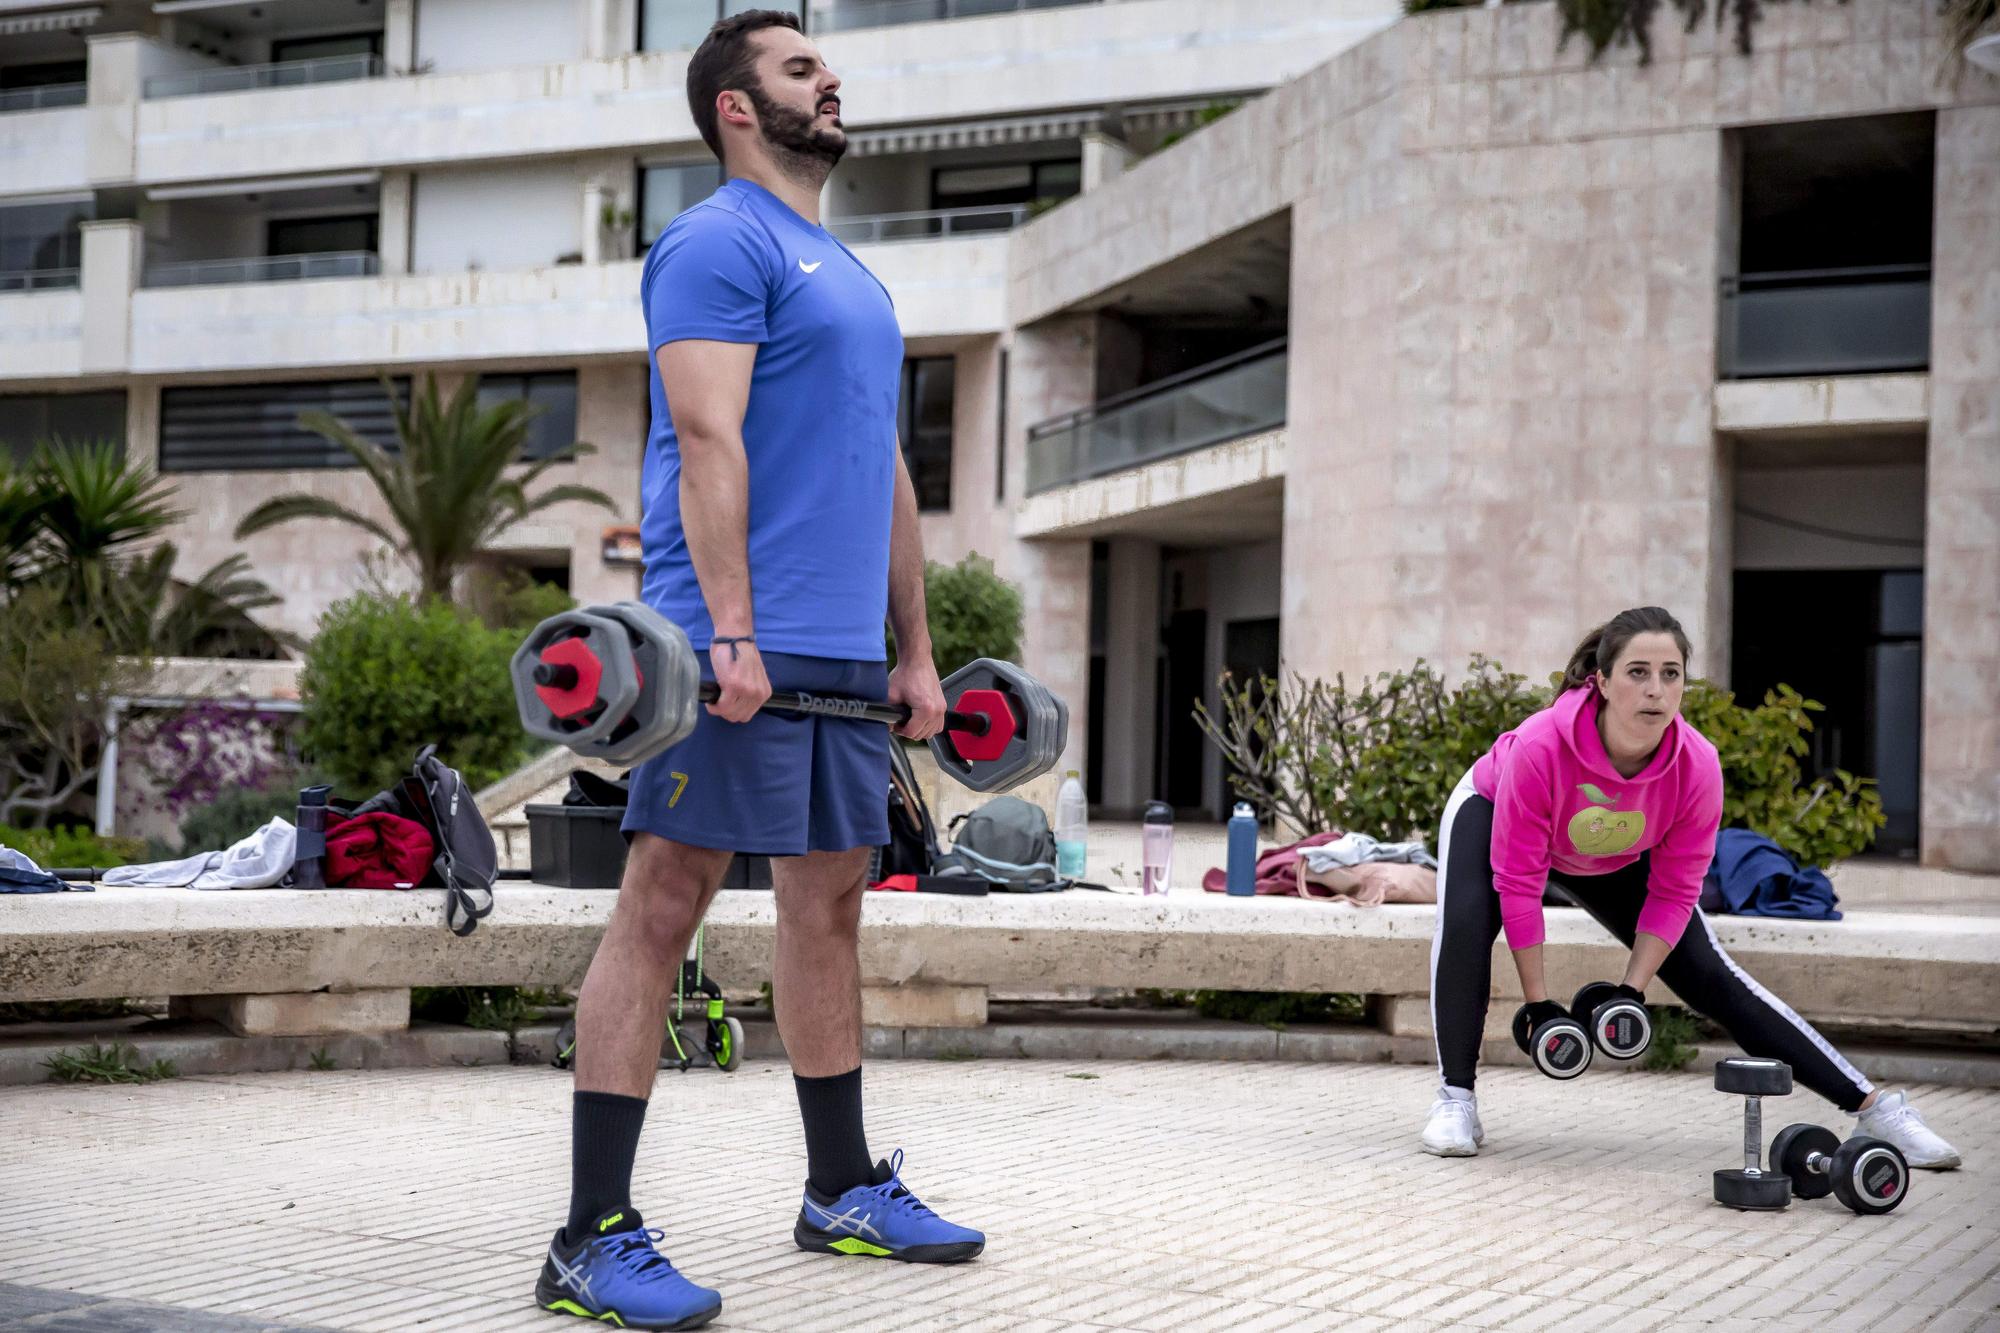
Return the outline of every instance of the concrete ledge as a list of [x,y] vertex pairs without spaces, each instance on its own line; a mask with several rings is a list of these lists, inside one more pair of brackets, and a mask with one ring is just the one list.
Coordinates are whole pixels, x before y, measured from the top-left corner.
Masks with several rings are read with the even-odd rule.
[[1718,383],[1715,392],[1715,429],[1728,433],[1779,432],[1835,433],[1924,427],[1929,421],[1929,377],[1925,373],[1751,380]]
[[406,1031],[373,1035],[240,1037],[207,1023],[185,1023],[137,1030],[99,1029],[73,1034],[57,1034],[44,1030],[28,1037],[0,1037],[0,1086],[33,1084],[50,1081],[44,1061],[58,1053],[98,1043],[130,1043],[144,1064],[163,1058],[173,1062],[180,1077],[313,1069],[315,1058],[330,1071],[338,1070],[500,1065],[509,1063],[512,1049],[507,1033],[420,1023]]
[[[442,895],[435,891],[245,891],[231,893],[129,888],[13,898],[0,916],[0,1001],[294,992],[431,985],[578,984],[608,918],[616,893],[502,884],[493,914],[469,938],[455,938],[444,928]],[[995,895],[982,899],[871,893],[864,909],[860,965],[864,984],[1047,989],[1084,982],[1106,988],[1187,987],[1409,995],[1427,992],[1434,907],[1399,905],[1361,912],[1287,899],[1236,900],[1193,892],[1152,899],[1077,891],[1061,895]],[[1808,1017],[2000,1035],[2000,919],[1868,912],[1834,923],[1718,917],[1715,934],[1741,965]],[[726,892],[708,915],[707,967],[733,989],[751,989],[769,978],[776,908],[768,892]],[[1549,908],[1549,985],[1559,995],[1622,970],[1627,952],[1578,910]],[[1520,998],[1510,962],[1496,943],[1494,1001],[1500,1006]]]
[[410,1025],[411,997],[409,989],[373,989],[344,992],[201,995],[175,998],[175,1014],[212,1020],[238,1036],[291,1036],[380,1033],[404,1030]]
[[1281,429],[1230,441],[1054,489],[1027,498],[1014,523],[1015,537],[1026,539],[1051,537],[1078,538],[1130,531],[1177,533],[1186,541],[1190,524],[1215,524],[1227,532],[1258,531],[1245,507],[1257,514],[1281,512],[1288,435]]

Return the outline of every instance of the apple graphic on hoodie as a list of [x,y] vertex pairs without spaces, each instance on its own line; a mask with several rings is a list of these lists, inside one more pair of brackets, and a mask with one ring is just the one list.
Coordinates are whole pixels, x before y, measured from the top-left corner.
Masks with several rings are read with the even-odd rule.
[[1645,831],[1645,817],[1642,811],[1616,811],[1617,796],[1605,793],[1592,782],[1578,784],[1578,790],[1595,804],[1585,807],[1572,816],[1567,826],[1568,837],[1578,854],[1593,856],[1609,856],[1626,852],[1639,842]]

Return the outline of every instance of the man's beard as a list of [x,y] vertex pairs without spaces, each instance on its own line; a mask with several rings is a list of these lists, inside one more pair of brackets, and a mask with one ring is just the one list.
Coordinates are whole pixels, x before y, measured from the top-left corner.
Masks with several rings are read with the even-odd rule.
[[756,112],[761,132],[776,165],[789,177],[815,187],[822,185],[846,150],[846,134],[838,128],[816,126],[817,113],[801,113],[770,98],[759,88],[745,89]]

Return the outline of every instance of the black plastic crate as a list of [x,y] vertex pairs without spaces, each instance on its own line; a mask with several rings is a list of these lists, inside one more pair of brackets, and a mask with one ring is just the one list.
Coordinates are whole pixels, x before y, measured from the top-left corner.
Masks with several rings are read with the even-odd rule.
[[[587,889],[616,889],[621,882],[627,847],[621,827],[624,811],[618,808],[543,804],[530,804],[524,809],[529,821],[531,874],[535,882],[553,886]],[[736,856],[722,881],[722,889],[770,890],[772,883],[768,856]]]

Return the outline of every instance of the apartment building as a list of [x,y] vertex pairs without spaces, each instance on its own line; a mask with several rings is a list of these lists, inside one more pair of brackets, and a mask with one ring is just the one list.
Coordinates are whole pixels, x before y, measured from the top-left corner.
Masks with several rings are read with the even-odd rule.
[[[1486,654],[1536,676],[1561,664],[1581,628],[1630,603],[1672,606],[1697,640],[1696,671],[1752,694],[1781,679],[1828,701],[1810,764],[1877,774],[1892,818],[1883,846],[1940,865],[2000,870],[2000,81],[1948,53],[1928,2],[1767,7],[1750,56],[1706,25],[1657,24],[1651,61],[1563,44],[1550,2],[1401,17],[1396,0],[833,0],[804,14],[845,86],[853,148],[828,187],[826,216],[894,293],[908,345],[903,432],[932,555],[989,554],[1028,598],[1028,664],[1072,701],[1072,757],[1107,810],[1162,795],[1192,813],[1221,807],[1225,776],[1189,716],[1222,670],[1357,674]],[[380,374],[480,374],[483,391],[544,404],[538,447],[592,441],[576,479],[634,495],[647,413],[636,256],[671,216],[716,183],[681,95],[687,49],[730,0],[195,0],[57,5],[0,0],[0,440],[109,434],[183,482],[197,506],[177,537],[196,569],[233,550],[236,520],[269,494],[306,487],[360,502],[366,488],[294,419],[317,405],[383,432]],[[637,577],[614,527],[595,511],[523,526],[493,556],[593,599],[629,595]],[[287,601],[273,619],[298,630],[356,582],[362,542],[332,528],[261,536],[244,548]]]

